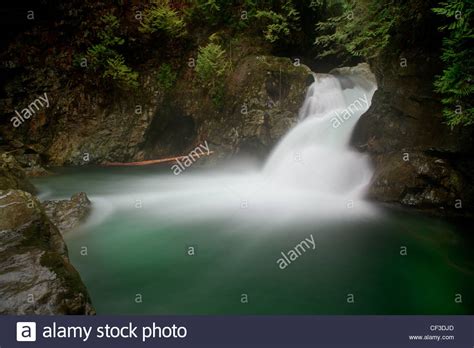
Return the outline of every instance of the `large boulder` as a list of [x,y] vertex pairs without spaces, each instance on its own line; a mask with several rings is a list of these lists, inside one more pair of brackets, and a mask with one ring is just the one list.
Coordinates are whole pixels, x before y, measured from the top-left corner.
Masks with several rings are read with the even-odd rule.
[[375,200],[397,204],[416,209],[427,209],[438,214],[469,215],[474,212],[474,197],[472,185],[474,178],[474,127],[448,127],[442,113],[443,107],[440,95],[434,92],[434,80],[445,68],[440,58],[442,38],[438,30],[441,25],[441,17],[432,12],[433,1],[413,2],[416,19],[408,26],[404,24],[394,30],[387,47],[369,61],[372,70],[376,76],[378,88],[373,97],[371,107],[360,119],[355,128],[352,139],[352,144],[361,151],[368,153],[372,157],[375,171],[369,194]]
[[0,256],[0,314],[95,314],[88,293],[79,275],[69,261],[66,246],[62,237],[58,230],[47,217],[37,199],[29,193],[19,190],[0,190]]
[[430,156],[422,152],[406,152],[403,156],[398,153],[382,154],[374,157],[375,167],[376,167],[369,194],[371,198],[388,202],[396,202],[408,206],[437,211],[453,211],[458,208],[460,215],[469,201],[469,196],[473,193],[464,191],[469,189],[469,183],[465,182],[459,172],[452,167],[448,161],[434,156]]

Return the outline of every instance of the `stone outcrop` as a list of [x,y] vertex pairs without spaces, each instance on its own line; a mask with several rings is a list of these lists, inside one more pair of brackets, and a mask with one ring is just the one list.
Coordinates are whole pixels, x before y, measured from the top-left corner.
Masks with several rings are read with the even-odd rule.
[[37,199],[29,193],[19,190],[0,190],[0,286],[0,314],[94,314],[88,293],[78,273],[70,263],[67,254],[67,248],[58,230],[47,217]]
[[469,215],[473,212],[474,194],[471,184],[474,177],[474,167],[471,163],[474,155],[473,129],[468,127],[451,129],[444,122],[440,97],[433,92],[433,78],[441,69],[440,62],[434,58],[439,56],[439,52],[432,52],[429,47],[408,49],[401,54],[408,64],[400,64],[400,57],[387,53],[371,61],[371,66],[377,77],[378,89],[374,95],[370,109],[363,115],[356,126],[352,139],[352,144],[361,151],[369,153],[373,159],[375,172],[369,192],[370,198],[380,201],[394,203],[430,211],[441,214]]
[[87,218],[91,210],[91,203],[84,191],[79,193],[75,194],[68,200],[56,200],[46,201],[42,203],[46,213],[49,218],[59,230],[63,234],[76,228]]

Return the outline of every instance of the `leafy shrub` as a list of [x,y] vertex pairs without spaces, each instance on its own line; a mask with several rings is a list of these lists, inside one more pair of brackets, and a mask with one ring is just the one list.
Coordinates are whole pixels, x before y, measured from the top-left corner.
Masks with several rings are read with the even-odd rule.
[[212,42],[207,45],[199,48],[196,64],[196,71],[198,78],[203,85],[208,88],[215,103],[220,104],[222,97],[223,85],[225,76],[230,65],[225,56],[225,50],[218,44]]
[[91,66],[95,68],[98,68],[104,66],[108,58],[109,58],[114,55],[114,51],[108,47],[100,43],[90,47],[87,51],[87,55],[90,61]]
[[176,81],[177,77],[177,73],[173,70],[170,64],[165,63],[160,66],[157,77],[158,82],[159,86],[165,90],[167,90],[171,89]]
[[288,0],[283,3],[279,12],[269,9],[256,10],[255,18],[263,21],[266,25],[263,31],[265,39],[271,43],[281,40],[290,36],[291,30],[299,30],[298,24],[299,18],[299,12],[295,8],[291,0]]
[[203,24],[205,23],[209,26],[215,26],[219,24],[225,23],[230,17],[228,11],[232,1],[226,0],[195,0],[190,8],[186,10],[187,21],[199,24]]
[[108,14],[103,17],[102,21],[105,25],[103,29],[98,33],[98,36],[104,46],[115,46],[124,44],[124,39],[117,36],[116,37],[116,33],[120,27],[120,23],[117,17],[111,14]]
[[170,7],[168,1],[162,1],[161,3],[152,5],[150,9],[145,10],[143,20],[139,29],[142,33],[149,33],[162,32],[173,38],[183,37],[186,33],[186,25],[184,21],[175,10]]
[[120,25],[118,19],[113,15],[109,14],[102,19],[104,27],[97,35],[100,40],[100,42],[90,47],[87,51],[86,57],[90,60],[90,65],[94,71],[101,72],[103,78],[110,78],[118,82],[121,87],[128,88],[134,88],[138,87],[138,73],[134,71],[126,65],[124,57],[114,49],[116,46],[124,45],[124,39],[116,35]]
[[[192,6],[185,10],[187,18],[187,22],[192,23],[196,26],[204,26],[213,28],[225,26],[228,28],[240,30],[246,28],[251,21],[250,19],[254,16],[257,9],[257,3],[261,3],[265,0],[192,0]],[[247,20],[241,20],[242,11],[245,11],[247,15]]]
[[435,79],[435,90],[443,95],[442,103],[445,105],[443,112],[449,126],[466,125],[474,124],[474,108],[472,100],[474,89],[473,80],[474,82],[474,34],[472,26],[472,17],[474,10],[472,2],[464,0],[451,0],[453,1],[440,3],[439,6],[433,9],[434,12],[445,17],[450,22],[439,29],[449,35],[443,39],[443,45],[441,59],[446,64],[442,74]]
[[220,1],[216,0],[197,0],[196,2],[197,6],[201,8],[204,12],[210,13],[214,12],[218,12],[222,9],[222,5]]
[[126,65],[124,57],[118,55],[114,57],[107,59],[106,64],[105,70],[103,74],[104,77],[109,77],[117,81],[125,87],[138,88],[138,73],[134,71]]
[[214,43],[210,43],[204,47],[200,47],[196,63],[196,72],[201,82],[206,86],[210,88],[216,87],[217,83],[225,74],[229,66],[225,56],[225,50],[218,44]]
[[342,1],[340,4],[340,15],[329,18],[328,20],[317,23],[316,28],[320,35],[316,38],[315,43],[322,50],[319,56],[322,57],[330,55],[342,55],[363,56],[369,58],[378,55],[388,44],[390,40],[392,31],[396,25],[404,15],[403,6],[399,4],[394,4],[389,0],[367,0],[363,1]]

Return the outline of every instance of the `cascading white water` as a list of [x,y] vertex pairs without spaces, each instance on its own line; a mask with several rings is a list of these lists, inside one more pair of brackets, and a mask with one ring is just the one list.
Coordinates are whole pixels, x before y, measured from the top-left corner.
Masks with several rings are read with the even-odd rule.
[[[348,143],[351,132],[359,117],[368,108],[376,86],[361,76],[350,75],[338,77],[326,74],[316,74],[314,83],[310,87],[300,113],[300,122],[281,140],[272,153],[262,170],[239,168],[240,172],[236,173],[231,170],[188,172],[178,176],[160,174],[142,177],[132,176],[114,178],[115,182],[101,184],[102,194],[92,196],[95,208],[88,225],[100,223],[111,214],[144,214],[140,221],[148,221],[152,224],[192,224],[202,221],[227,221],[229,231],[251,225],[253,230],[284,228],[309,221],[338,221],[344,218],[355,218],[372,214],[374,210],[373,206],[362,199],[363,191],[371,178],[371,169],[365,156],[350,149]],[[140,209],[134,209],[139,201]]]
[[335,195],[345,195],[349,198],[358,199],[369,182],[372,172],[365,156],[351,150],[348,145],[350,135],[360,116],[368,109],[375,87],[370,81],[366,81],[367,90],[356,82],[361,76],[353,80],[350,76],[344,78],[351,80],[352,88],[343,89],[337,77],[326,74],[316,74],[314,83],[310,86],[303,106],[300,112],[300,123],[285,136],[273,152],[266,165],[264,171],[271,176],[281,185],[287,185],[315,191],[322,193],[331,193]]

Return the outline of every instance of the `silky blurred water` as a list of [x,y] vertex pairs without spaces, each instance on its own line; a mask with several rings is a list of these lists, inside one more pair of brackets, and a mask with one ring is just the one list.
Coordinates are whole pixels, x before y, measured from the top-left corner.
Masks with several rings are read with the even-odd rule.
[[[474,289],[472,241],[468,240],[462,230],[441,220],[377,208],[377,214],[350,218],[313,221],[301,220],[269,214],[257,219],[251,211],[251,199],[248,208],[241,209],[239,197],[235,197],[235,215],[201,211],[206,218],[190,219],[185,215],[191,210],[189,201],[182,201],[182,220],[175,200],[151,203],[144,199],[137,205],[141,190],[149,185],[150,191],[167,191],[169,167],[125,168],[83,168],[58,169],[58,175],[35,180],[45,198],[67,197],[76,192],[86,191],[95,205],[94,213],[83,227],[65,235],[71,259],[89,290],[95,307],[100,314],[146,313],[151,314],[386,314],[451,314],[474,313],[472,296]],[[311,234],[315,237],[316,249],[304,253],[283,270],[278,267],[277,258]],[[115,196],[127,190],[128,200],[117,198],[120,209],[104,213],[107,201],[114,202]],[[196,169],[182,175],[206,175],[206,169]],[[455,294],[461,294],[463,303],[455,303]],[[137,293],[144,297],[142,303],[135,303]],[[407,248],[407,257],[400,254],[403,246]],[[349,293],[354,295],[354,303],[348,303]],[[87,256],[81,256],[82,247],[87,247]],[[196,252],[194,256],[187,255],[192,246]]]

